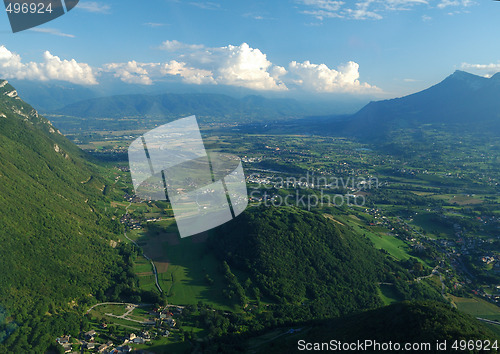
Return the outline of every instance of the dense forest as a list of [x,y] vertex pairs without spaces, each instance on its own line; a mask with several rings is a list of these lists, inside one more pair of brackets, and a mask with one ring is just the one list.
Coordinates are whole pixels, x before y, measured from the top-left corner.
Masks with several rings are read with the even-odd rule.
[[[377,291],[378,283],[384,282],[393,283],[398,294],[404,299],[442,299],[439,293],[423,283],[412,282],[414,276],[405,268],[405,264],[397,264],[382,252],[375,249],[368,239],[345,226],[336,223],[319,213],[308,212],[293,208],[270,208],[261,207],[248,210],[235,220],[219,228],[209,244],[221,260],[226,262],[226,278],[233,279],[228,272],[230,267],[251,274],[251,281],[261,294],[276,303],[275,316],[283,323],[316,318],[329,318],[381,306],[382,304]],[[238,298],[246,295],[239,286],[233,282],[232,289]]]
[[[243,335],[231,335],[212,340],[204,349],[204,353],[229,352],[278,353],[290,353],[299,352],[298,347],[299,340],[308,343],[328,343],[333,340],[343,343],[371,340],[380,343],[429,343],[433,346],[431,352],[469,352],[452,349],[455,340],[474,341],[478,340],[494,342],[495,335],[475,319],[458,311],[443,303],[432,301],[423,301],[409,302],[405,301],[385,307],[339,318],[319,321],[312,321],[295,324],[294,329],[301,329],[294,334],[282,335],[270,340],[258,338],[267,332],[256,332]],[[437,351],[435,345],[438,340],[440,344],[447,340],[447,348],[443,351]],[[368,349],[362,352],[382,352]]]
[[87,304],[110,299],[114,301],[137,292],[131,265],[138,250],[115,243],[122,228],[118,221],[112,219],[100,206],[105,200],[104,192],[105,181],[99,177],[98,167],[89,162],[81,151],[64,137],[30,106],[18,98],[13,87],[3,82],[0,94],[0,239],[3,254],[0,258],[0,352],[43,352],[53,343],[55,337],[76,331],[79,326],[81,313]]

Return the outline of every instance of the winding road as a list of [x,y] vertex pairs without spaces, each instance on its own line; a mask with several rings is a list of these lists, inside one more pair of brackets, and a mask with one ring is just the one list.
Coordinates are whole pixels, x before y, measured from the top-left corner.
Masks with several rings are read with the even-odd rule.
[[115,302],[102,302],[104,303],[99,303],[92,306],[87,310],[87,314],[91,312],[90,311],[99,306],[108,305],[127,305],[131,306],[136,307],[148,306],[148,304],[135,304],[131,303]]
[[[156,266],[151,258],[149,257],[148,257],[143,251],[142,256],[151,263],[155,279],[156,286],[160,292],[160,293],[164,293],[159,283],[158,276],[158,274]],[[128,237],[126,231],[126,227],[124,230],[124,234],[125,238],[140,248],[140,246],[133,240]],[[126,208],[125,211],[125,215],[128,215],[128,210],[132,203],[133,202],[129,202],[129,204]]]

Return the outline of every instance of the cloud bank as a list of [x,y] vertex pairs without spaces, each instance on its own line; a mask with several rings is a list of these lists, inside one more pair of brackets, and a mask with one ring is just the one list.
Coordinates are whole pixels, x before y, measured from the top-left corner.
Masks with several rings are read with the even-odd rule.
[[195,84],[216,84],[242,87],[262,91],[286,91],[292,89],[302,89],[317,92],[335,92],[364,93],[381,91],[376,87],[359,81],[359,65],[352,61],[340,66],[336,69],[330,68],[325,64],[314,64],[308,61],[301,63],[294,61],[290,62],[286,68],[282,66],[273,64],[261,50],[251,47],[246,43],[237,46],[231,45],[220,47],[207,47],[197,44],[188,44],[174,40],[163,42],[160,48],[177,57],[165,63],[139,63],[133,62],[107,64],[103,69],[127,83],[139,83],[147,85],[153,84],[155,80],[167,79],[171,76],[178,76],[184,83]]
[[107,63],[98,68],[93,68],[85,63],[80,63],[73,59],[62,59],[46,51],[41,62],[23,62],[21,56],[8,50],[5,46],[0,46],[0,77],[43,81],[58,80],[85,85],[97,85],[99,76],[108,75],[129,84],[152,85],[160,81],[180,81],[187,84],[198,85],[223,85],[247,88],[258,91],[278,91],[301,90],[314,92],[362,94],[380,92],[376,86],[360,81],[359,64],[352,61],[334,68],[329,67],[325,64],[293,61],[284,66],[277,65],[271,62],[264,52],[245,43],[220,47],[208,47],[197,44],[188,44],[173,40],[163,42],[159,49],[164,50],[170,59],[164,62],[138,62],[134,60],[126,62]]
[[300,63],[294,61],[289,64],[289,69],[291,74],[295,75],[298,79],[295,80],[296,83],[308,90],[318,92],[344,92],[355,93],[372,92],[377,90],[377,88],[366,83],[359,83],[359,64],[351,61],[344,65],[339,66],[337,70],[328,68],[325,64],[313,64],[308,61]]
[[98,83],[95,76],[94,71],[88,64],[83,63],[79,63],[73,59],[69,60],[64,59],[62,60],[58,57],[53,55],[48,51],[43,52],[43,61],[39,63],[35,62],[24,63],[19,55],[9,51],[3,44],[0,48],[0,75],[6,79],[20,79],[46,81],[51,80],[58,80],[65,81],[77,84],[88,85],[94,85]]

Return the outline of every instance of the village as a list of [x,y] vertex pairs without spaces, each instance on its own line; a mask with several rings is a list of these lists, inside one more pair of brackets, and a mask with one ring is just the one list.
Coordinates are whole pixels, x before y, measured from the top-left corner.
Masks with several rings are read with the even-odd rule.
[[[438,216],[434,219],[450,229],[450,236],[446,238],[431,237],[420,228],[415,227],[414,219],[419,213],[414,213],[405,218],[399,217],[388,218],[382,215],[382,210],[373,208],[366,211],[374,218],[374,222],[370,222],[369,226],[382,226],[390,231],[392,235],[406,242],[410,247],[413,255],[432,254],[433,250],[438,252],[438,258],[442,259],[441,267],[450,282],[449,286],[454,290],[461,289],[468,286],[473,294],[493,303],[500,304],[500,284],[491,284],[487,286],[478,281],[477,276],[471,273],[470,267],[478,272],[488,272],[500,273],[500,255],[493,245],[496,238],[478,237],[445,214],[442,208],[436,208],[435,210],[427,209],[422,212],[432,212]],[[484,225],[492,224],[496,226],[499,221],[497,216],[477,218],[478,222]]]
[[[80,332],[77,339],[68,334],[55,339],[62,353],[102,353],[106,354],[137,353],[150,353],[144,348],[137,348],[146,345],[152,345],[153,342],[180,333],[176,318],[182,317],[184,307],[169,305],[155,308],[151,305],[124,303],[103,303],[92,306],[87,312],[87,316],[101,323],[88,330]],[[130,326],[124,323],[129,323],[135,326]],[[139,327],[141,330],[132,330]]]

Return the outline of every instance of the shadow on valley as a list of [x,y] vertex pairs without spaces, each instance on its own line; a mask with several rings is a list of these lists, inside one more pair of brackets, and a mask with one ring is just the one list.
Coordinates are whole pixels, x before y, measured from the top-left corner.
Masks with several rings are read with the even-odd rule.
[[[225,294],[226,282],[221,261],[217,259],[209,247],[207,241],[209,236],[206,232],[192,237],[181,239],[178,233],[176,224],[173,222],[166,227],[149,223],[144,236],[136,240],[146,255],[154,261],[157,268],[159,284],[166,295],[167,300],[170,304],[189,305],[195,305],[201,302],[225,310],[234,310],[237,303],[236,299],[229,299]],[[151,274],[147,276],[153,281],[155,275]]]

